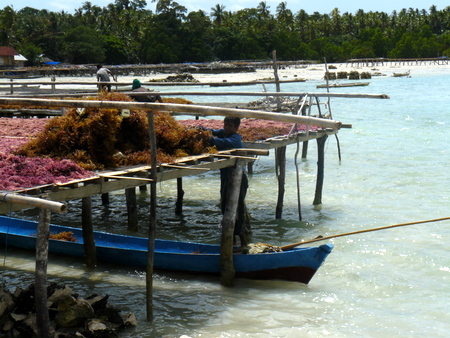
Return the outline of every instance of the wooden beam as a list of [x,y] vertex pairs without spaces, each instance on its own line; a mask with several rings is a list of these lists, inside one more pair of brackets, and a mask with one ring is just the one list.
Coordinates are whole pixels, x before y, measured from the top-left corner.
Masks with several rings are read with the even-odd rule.
[[0,97],[0,104],[11,105],[29,105],[59,107],[81,107],[86,108],[121,109],[153,110],[164,111],[182,112],[186,113],[201,114],[209,116],[234,116],[244,118],[252,118],[302,124],[310,125],[327,128],[340,129],[341,122],[322,118],[318,118],[307,116],[301,116],[250,110],[246,109],[234,109],[215,107],[185,104],[157,103],[148,103],[108,101],[86,100],[62,100],[38,99],[2,98]]

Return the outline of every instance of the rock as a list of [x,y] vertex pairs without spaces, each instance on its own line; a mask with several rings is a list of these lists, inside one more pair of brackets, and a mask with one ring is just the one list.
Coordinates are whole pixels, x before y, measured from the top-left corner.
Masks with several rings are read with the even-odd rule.
[[58,326],[67,328],[68,327],[73,327],[83,325],[86,319],[94,317],[94,311],[92,307],[88,302],[83,299],[76,299],[72,296],[68,296],[58,301],[58,312],[55,317],[55,321]]
[[11,294],[8,292],[2,289],[0,292],[0,318],[2,317],[5,312],[5,311],[10,312],[14,308],[15,304],[15,303]]
[[48,300],[49,304],[50,302],[49,306],[54,303],[67,296],[71,294],[73,292],[72,291],[68,286],[64,285],[63,288],[61,288],[53,289],[53,292],[50,292],[50,287],[47,288],[47,293],[52,295],[48,298]]
[[[52,283],[47,287],[50,321],[49,336],[60,338],[104,338],[117,337],[117,332],[131,326],[136,326],[137,322],[135,317],[131,312],[121,316],[120,311],[107,304],[109,295],[101,296],[95,294],[84,299],[73,293],[69,286]],[[14,295],[0,287],[0,337],[38,337],[38,328],[35,311],[34,284],[25,289],[16,288]]]
[[129,313],[122,315],[122,319],[125,327],[137,326],[137,320],[134,314],[130,312]]
[[86,324],[86,329],[90,338],[104,338],[117,337],[117,335],[115,329],[116,328],[110,327],[110,323],[106,323],[98,319],[94,319],[90,321]]

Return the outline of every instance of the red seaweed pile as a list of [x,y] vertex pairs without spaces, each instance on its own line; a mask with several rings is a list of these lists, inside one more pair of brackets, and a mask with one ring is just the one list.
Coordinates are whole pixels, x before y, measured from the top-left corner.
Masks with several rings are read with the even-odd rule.
[[11,191],[43,185],[50,184],[62,183],[77,179],[80,179],[92,176],[94,174],[83,169],[70,160],[56,160],[49,158],[28,158],[28,157],[2,153],[0,151],[0,190],[7,190]]

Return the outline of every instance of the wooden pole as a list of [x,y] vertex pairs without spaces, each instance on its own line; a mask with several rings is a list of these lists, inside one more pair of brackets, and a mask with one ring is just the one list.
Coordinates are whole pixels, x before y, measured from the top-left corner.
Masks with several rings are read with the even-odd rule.
[[152,181],[150,183],[150,220],[148,238],[148,256],[146,274],[146,299],[147,321],[153,321],[153,281],[152,277],[153,273],[154,259],[155,239],[156,233],[156,220],[157,198],[156,194],[157,190],[157,151],[155,130],[154,123],[154,114],[152,110],[147,113],[148,119],[150,144],[151,158],[151,171],[150,173]]
[[[276,50],[273,50],[272,52],[273,66],[274,72],[274,76],[276,87],[276,92],[281,92],[280,84],[279,80],[278,71],[278,67],[276,55]],[[278,112],[281,111],[281,101],[279,96],[277,96],[277,110]]]
[[181,177],[179,178],[177,178],[177,198],[175,210],[175,213],[178,215],[182,214],[183,204],[184,191],[183,188],[183,181]]
[[232,171],[229,183],[227,200],[221,226],[222,226],[220,261],[221,275],[220,280],[222,285],[229,287],[234,286],[235,282],[235,273],[233,259],[233,246],[234,230],[235,224],[242,177],[243,167],[245,164],[245,160],[241,159],[237,159],[236,164]]
[[278,198],[276,208],[276,219],[281,219],[282,215],[285,189],[286,165],[286,146],[284,146],[276,149],[276,166],[277,170],[278,188]]
[[317,173],[315,196],[313,203],[313,205],[318,205],[322,204],[322,194],[324,178],[324,150],[326,141],[328,137],[325,133],[322,137],[317,139],[318,152]]
[[280,113],[265,112],[246,109],[235,109],[184,104],[158,103],[119,102],[117,101],[76,100],[64,100],[32,99],[0,98],[0,104],[15,105],[19,104],[26,105],[48,106],[57,107],[76,107],[93,108],[116,109],[158,110],[161,111],[182,112],[186,114],[192,113],[210,116],[234,116],[244,118],[252,118],[302,124],[312,125],[325,128],[340,129],[342,122],[308,116],[289,115]]
[[[109,193],[104,193],[102,194],[101,195],[102,205],[109,205],[110,201],[110,197]],[[103,178],[104,182],[107,182],[108,180],[108,178]]]
[[82,200],[82,227],[84,246],[84,253],[86,265],[89,268],[94,268],[96,265],[96,250],[94,234],[93,230],[92,213],[92,197],[83,197]]
[[306,159],[307,158],[308,146],[308,141],[304,141],[302,144],[302,159]]
[[129,231],[136,231],[138,230],[137,203],[136,194],[136,190],[133,186],[133,188],[129,188],[125,189],[126,201],[127,208],[128,228]]
[[38,329],[38,334],[39,338],[50,338],[50,322],[47,301],[48,300],[47,293],[47,273],[49,236],[50,234],[50,211],[45,209],[40,209],[36,243],[36,254],[35,277],[35,294],[36,316],[36,321]]
[[295,162],[296,172],[297,192],[297,201],[298,207],[299,221],[302,221],[301,203],[300,186],[300,176],[298,164],[298,156],[300,145],[298,139],[297,141],[297,145],[295,155]]

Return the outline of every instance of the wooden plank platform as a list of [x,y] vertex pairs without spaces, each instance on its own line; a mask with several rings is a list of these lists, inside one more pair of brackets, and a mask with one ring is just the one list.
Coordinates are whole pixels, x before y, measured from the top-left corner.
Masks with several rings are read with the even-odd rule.
[[[36,197],[60,202],[79,199],[99,194],[102,194],[124,189],[133,188],[148,184],[150,180],[151,165],[139,165],[130,167],[122,167],[115,170],[102,171],[96,172],[96,175],[92,177],[60,184],[52,184],[35,187],[12,192],[10,194],[18,194]],[[178,159],[171,163],[160,164],[157,169],[157,181],[163,181],[195,175],[209,171],[234,166],[238,158],[243,158],[248,162],[252,162],[256,160],[258,155],[268,155],[269,151],[263,151],[259,149],[236,149],[232,150],[222,151],[216,154],[206,154],[195,156],[191,156]],[[0,203],[0,214],[16,211],[24,209],[23,205],[14,204],[11,208],[10,204]]]
[[[327,135],[337,134],[337,130],[329,128],[314,131],[293,133],[289,135],[273,137],[263,141],[251,142],[244,142],[244,149],[238,149],[222,151],[215,154],[205,154],[180,158],[171,163],[164,163],[157,166],[157,181],[163,181],[196,175],[209,171],[234,166],[238,158],[243,158],[249,163],[254,162],[258,156],[264,156],[269,155],[269,150],[318,138]],[[138,165],[130,167],[123,167],[112,170],[98,171],[96,175],[86,179],[76,180],[61,184],[51,184],[16,191],[10,193],[38,197],[59,202],[79,199],[95,195],[107,193],[124,189],[133,188],[149,184],[151,165]],[[0,203],[0,214],[23,209],[23,205],[11,205],[4,203]]]

